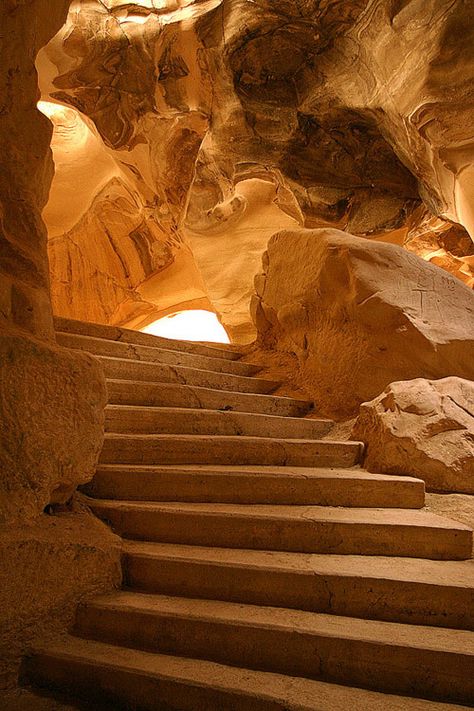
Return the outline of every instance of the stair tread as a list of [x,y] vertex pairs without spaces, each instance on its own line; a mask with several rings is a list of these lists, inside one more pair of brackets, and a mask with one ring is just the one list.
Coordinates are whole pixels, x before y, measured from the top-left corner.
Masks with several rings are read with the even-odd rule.
[[277,414],[281,416],[299,416],[307,414],[312,408],[312,403],[307,400],[263,393],[247,393],[189,384],[150,382],[134,379],[129,380],[118,377],[114,378],[110,376],[106,379],[110,402],[117,404],[144,406],[177,406],[181,408],[209,408],[214,410],[271,414]]
[[329,433],[333,425],[331,420],[319,418],[288,417],[236,411],[223,409],[170,407],[146,407],[119,405],[107,405],[106,410],[106,432],[131,434],[135,433],[208,434],[264,436],[269,437],[277,436],[286,438],[307,437],[311,438],[325,436]]
[[94,599],[85,605],[88,609],[112,610],[117,612],[126,611],[156,615],[161,614],[226,624],[236,624],[248,627],[264,627],[279,630],[285,630],[303,633],[380,643],[386,645],[410,647],[421,650],[428,649],[471,656],[474,663],[474,633],[464,630],[441,628],[347,617],[285,608],[263,606],[214,600],[193,599],[155,594],[121,591],[103,597]]
[[[199,345],[205,345],[197,342],[169,340],[169,347],[165,347],[168,345],[168,339],[157,337],[158,341],[156,345],[146,345],[138,343],[134,343],[129,341],[122,341],[110,338],[94,336],[90,335],[59,330],[57,328],[56,333],[59,336],[64,336],[77,338],[80,343],[82,338],[84,342],[105,341],[111,344],[133,348],[137,347],[152,351],[162,351],[171,352],[182,355],[213,358],[220,361],[228,361],[229,359],[222,357],[222,352],[219,348],[212,349],[215,351],[215,355],[202,356],[198,353],[188,353],[177,350],[175,346],[182,343],[190,345],[194,344]],[[257,369],[260,367],[252,364],[244,364]],[[234,353],[240,357],[240,353]]]
[[[137,415],[141,413],[154,413],[192,415],[205,417],[209,415],[213,416],[217,414],[223,417],[241,417],[248,416],[263,420],[277,421],[282,420],[297,425],[302,422],[319,424],[324,423],[333,424],[333,420],[321,417],[294,417],[290,416],[286,417],[268,414],[237,411],[224,409],[196,408],[185,408],[174,406],[145,406],[114,404],[113,403],[106,406],[106,411],[123,412],[131,412]],[[263,395],[263,397],[273,397],[267,396]]]
[[[106,383],[117,383],[131,385],[129,387],[145,385],[156,387],[179,389],[196,392],[196,394],[208,392],[226,395],[236,395],[250,399],[262,400],[266,400],[270,401],[274,400],[284,402],[301,404],[310,407],[314,404],[311,401],[303,399],[281,395],[277,395],[261,393],[242,393],[231,390],[223,390],[215,388],[185,384],[186,383],[170,383],[150,382],[139,380],[132,380],[117,378],[106,378]],[[132,407],[134,406],[124,405],[126,407]],[[138,405],[142,408],[147,406]]]
[[[166,344],[148,345],[120,341],[81,334],[56,331],[59,343],[67,347],[81,349],[100,357],[114,357],[143,362],[160,363],[187,367],[201,367],[205,369],[213,370],[218,367],[225,373],[241,374],[247,376],[252,376],[259,372],[262,368],[256,365],[222,357],[221,353],[217,348],[215,354],[207,355],[196,353],[189,353],[182,350],[177,350],[173,342],[166,348]],[[183,362],[168,363],[174,360]],[[166,359],[161,362],[160,357]]]
[[349,479],[357,479],[363,481],[380,481],[405,483],[409,482],[423,484],[422,480],[414,477],[399,475],[392,475],[369,472],[357,466],[352,468],[322,467],[269,466],[207,465],[201,464],[159,465],[99,464],[96,471],[112,472],[121,471],[135,474],[146,473],[166,474],[227,475],[248,475],[278,477],[328,479],[336,478]]
[[474,604],[474,560],[458,561],[435,561],[426,559],[374,556],[296,553],[242,549],[213,548],[212,547],[124,540],[124,552],[129,556],[136,556],[154,559],[179,560],[182,564],[199,562],[213,564],[217,566],[228,566],[261,570],[288,572],[316,575],[332,575],[356,578],[382,578],[398,581],[405,581],[440,586],[467,588],[473,590],[473,606]]
[[306,444],[330,446],[331,445],[351,449],[359,449],[364,443],[357,441],[348,441],[324,439],[317,439],[297,438],[293,439],[281,437],[260,437],[248,435],[223,435],[201,434],[191,434],[127,433],[117,433],[105,432],[105,438],[110,440],[114,439],[126,441],[131,440],[141,440],[146,441],[151,439],[164,440],[181,440],[185,442],[201,441],[220,442],[226,442],[230,443],[246,441],[254,441],[258,443],[265,442],[277,442],[286,443],[290,446]]
[[114,341],[133,343],[140,345],[152,345],[152,347],[161,347],[157,344],[171,345],[178,350],[188,348],[187,352],[193,352],[197,354],[214,354],[219,357],[226,353],[228,358],[238,360],[244,353],[231,345],[221,344],[217,346],[205,345],[199,342],[176,339],[170,339],[119,326],[100,324],[55,316],[54,323],[57,331],[77,335],[88,335]]
[[[350,708],[354,711],[415,711],[467,711],[469,707],[399,696],[280,674],[250,670],[203,660],[160,654],[131,649],[96,641],[68,637],[62,641],[36,650],[36,654],[45,656],[49,659],[61,659],[103,668],[111,685],[111,675],[114,670],[137,675],[141,679],[155,679],[159,684],[155,698],[158,703],[162,681],[174,681],[185,684],[193,688],[226,691],[235,699],[236,694],[244,698],[244,703],[267,702],[270,706],[290,711],[345,711]],[[41,666],[35,675],[42,680]],[[44,681],[48,681],[47,672]]]
[[265,519],[314,522],[322,521],[355,525],[360,524],[395,525],[436,528],[469,532],[473,530],[466,525],[429,512],[409,509],[359,508],[289,505],[274,505],[260,504],[246,505],[242,504],[157,502],[125,501],[100,499],[90,501],[95,508],[143,511],[157,511],[196,514],[204,516],[224,516],[232,518]]
[[276,388],[282,384],[281,381],[274,381],[270,379],[260,377],[240,375],[226,372],[222,372],[189,366],[181,365],[173,365],[152,361],[140,360],[129,358],[124,358],[112,356],[96,355],[95,357],[105,362],[120,362],[132,366],[136,365],[138,366],[149,365],[155,368],[169,369],[178,373],[185,373],[189,371],[196,373],[209,374],[225,381],[226,379],[242,381],[249,381],[270,384]]

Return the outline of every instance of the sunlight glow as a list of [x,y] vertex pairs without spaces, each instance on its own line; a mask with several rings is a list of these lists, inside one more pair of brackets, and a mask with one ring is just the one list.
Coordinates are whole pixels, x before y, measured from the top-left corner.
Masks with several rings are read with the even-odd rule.
[[64,120],[70,120],[76,115],[76,111],[65,106],[61,104],[41,100],[37,102],[37,107],[43,114],[49,118],[57,117]]
[[167,338],[181,340],[214,342],[217,343],[230,343],[229,336],[214,313],[204,310],[188,310],[171,315],[158,320],[141,329],[143,332]]

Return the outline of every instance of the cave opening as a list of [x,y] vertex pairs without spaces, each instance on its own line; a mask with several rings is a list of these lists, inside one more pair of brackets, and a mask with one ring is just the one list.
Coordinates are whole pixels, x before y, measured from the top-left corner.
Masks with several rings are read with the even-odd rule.
[[218,343],[229,344],[231,341],[223,325],[220,323],[216,314],[205,310],[189,310],[179,312],[163,317],[140,329],[142,331],[146,333],[171,339],[195,341],[203,341],[213,343]]

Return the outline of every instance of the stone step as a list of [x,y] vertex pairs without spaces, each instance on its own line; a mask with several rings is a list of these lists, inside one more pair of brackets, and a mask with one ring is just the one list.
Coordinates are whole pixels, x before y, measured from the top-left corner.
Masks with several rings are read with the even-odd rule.
[[217,355],[212,357],[175,350],[141,345],[76,334],[57,332],[57,340],[60,345],[70,348],[83,350],[98,356],[105,356],[140,361],[160,363],[175,366],[181,366],[245,376],[253,376],[262,369],[258,366],[219,357],[217,349]]
[[238,436],[242,435],[298,439],[317,439],[328,434],[333,424],[332,420],[294,418],[219,410],[163,407],[159,408],[109,405],[106,410],[106,431],[114,433],[159,434],[204,434]]
[[157,711],[162,708],[177,711],[348,711],[468,711],[468,707],[386,694],[312,680],[224,665],[204,660],[176,657],[120,647],[90,640],[68,637],[61,643],[41,649],[26,661],[25,670],[28,680],[40,687],[74,694],[90,703],[110,702],[120,708],[138,708],[142,711]]
[[225,549],[131,541],[124,541],[124,573],[126,586],[137,590],[174,596],[211,599],[256,605],[263,605],[413,624],[474,630],[474,561],[434,561],[418,559],[366,556],[316,555],[267,551]]
[[141,361],[124,358],[114,358],[106,356],[98,356],[103,366],[107,378],[125,380],[140,380],[150,382],[172,383],[239,392],[266,394],[273,392],[281,383],[260,378],[241,376],[228,373],[222,373],[194,368]]
[[167,406],[185,408],[198,408],[218,410],[229,410],[287,417],[297,417],[306,415],[312,406],[311,402],[303,400],[277,396],[226,391],[207,388],[165,383],[153,383],[142,381],[136,381],[108,379],[107,386],[110,403],[134,406]]
[[105,437],[99,462],[105,464],[191,464],[291,466],[314,467],[351,467],[359,462],[364,446],[358,442],[335,442],[327,440],[315,440],[283,439],[244,436],[182,435],[133,435],[107,433]]
[[466,631],[351,618],[297,610],[127,592],[120,592],[96,599],[79,608],[76,623],[76,631],[81,636],[133,648],[173,655],[205,659],[219,663],[372,689],[460,703],[474,703],[474,633]]
[[127,538],[166,543],[279,551],[352,555],[377,555],[448,560],[464,560],[471,558],[472,544],[472,530],[463,524],[422,511],[391,509],[369,509],[296,506],[169,503],[151,503],[88,499],[89,505],[99,517],[109,522],[116,531]]
[[90,495],[98,498],[145,501],[163,501],[232,503],[241,504],[272,504],[362,507],[420,508],[424,505],[424,482],[410,477],[374,474],[358,469],[326,469],[287,467],[213,467],[201,465],[159,466],[100,465],[86,490]]
[[60,317],[54,317],[56,332],[69,333],[140,345],[158,348],[170,349],[187,353],[231,360],[237,360],[241,358],[242,354],[237,347],[221,345],[215,347],[194,342],[174,339],[170,339],[116,326],[112,326],[79,321]]

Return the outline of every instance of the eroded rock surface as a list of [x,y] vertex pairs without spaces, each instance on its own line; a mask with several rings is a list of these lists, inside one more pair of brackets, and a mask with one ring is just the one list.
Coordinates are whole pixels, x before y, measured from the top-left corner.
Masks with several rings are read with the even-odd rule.
[[271,239],[263,259],[264,273],[257,276],[253,312],[262,347],[296,353],[299,363],[299,373],[295,376],[313,396],[320,411],[338,417],[349,416],[357,412],[359,404],[376,396],[392,381],[419,377],[440,378],[451,375],[474,379],[474,293],[451,275],[397,246],[359,238],[336,230],[282,231]]
[[[179,308],[215,308],[236,340],[249,340],[253,333],[248,313],[249,275],[266,235],[284,227],[329,225],[375,239],[399,244],[454,274],[468,285],[474,285],[472,187],[473,140],[470,130],[474,116],[473,6],[461,0],[394,2],[390,0],[303,0],[275,3],[268,0],[190,0],[185,3],[73,0],[66,24],[38,58],[43,99],[81,116],[101,151],[101,182],[86,166],[77,140],[72,151],[74,171],[68,172],[63,148],[72,135],[59,114],[53,114],[57,173],[45,219],[54,238],[50,245],[55,309],[62,315],[137,326]],[[82,193],[66,215],[74,185],[81,185]],[[90,235],[97,231],[102,249],[100,260]],[[100,294],[100,306],[93,304],[88,284]],[[67,208],[58,222],[58,203]],[[150,252],[159,252],[160,259],[149,259]]]
[[94,473],[103,440],[104,426],[104,411],[106,400],[105,381],[101,364],[90,356],[19,337],[0,337],[0,361],[2,365],[2,387],[0,399],[0,468],[4,474],[0,482],[0,523],[13,523],[35,518],[50,504],[66,502],[78,486],[90,480]]
[[439,380],[418,379],[390,384],[380,396],[370,402],[363,403],[352,431],[352,438],[367,443],[365,465],[370,471],[412,475],[424,479],[428,490],[438,492],[474,493],[474,382],[452,377]]
[[62,631],[71,621],[74,608],[83,595],[110,589],[120,580],[118,544],[110,545],[110,532],[88,520],[82,528],[74,513],[66,527],[41,513],[48,503],[65,501],[79,483],[91,477],[103,436],[104,377],[98,361],[56,346],[51,307],[45,227],[41,219],[53,173],[50,149],[52,126],[36,107],[39,95],[34,61],[38,52],[62,26],[67,16],[69,1],[29,0],[6,0],[0,4],[1,43],[0,48],[0,136],[2,148],[0,176],[0,563],[0,658],[0,686],[15,684],[19,659],[31,645],[53,627]]
[[[90,597],[107,592],[121,584],[121,540],[89,512],[78,510],[72,513],[64,513],[57,516],[42,516],[19,527],[0,525],[0,630],[0,688],[15,685],[21,657],[35,645],[63,632],[74,620],[78,603]],[[29,710],[35,711],[36,706],[30,705]]]

